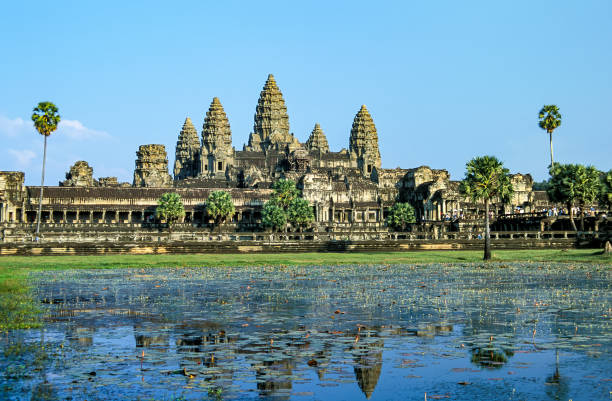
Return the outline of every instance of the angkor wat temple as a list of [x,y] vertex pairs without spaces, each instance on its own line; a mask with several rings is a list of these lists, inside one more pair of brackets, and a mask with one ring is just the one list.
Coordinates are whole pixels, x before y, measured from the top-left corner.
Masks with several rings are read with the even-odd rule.
[[[42,224],[68,231],[73,227],[88,230],[95,226],[110,226],[137,227],[152,222],[158,198],[164,193],[172,191],[179,193],[185,203],[186,216],[183,224],[195,228],[207,226],[211,222],[205,211],[205,201],[212,191],[222,189],[230,193],[236,205],[236,214],[230,224],[238,231],[261,231],[261,207],[270,197],[272,183],[282,178],[294,180],[314,210],[316,230],[345,227],[376,231],[387,230],[384,219],[388,209],[397,201],[409,202],[416,208],[418,222],[465,221],[483,211],[482,205],[473,203],[459,192],[459,181],[452,181],[448,172],[427,167],[386,169],[381,167],[378,133],[372,117],[364,104],[355,115],[350,133],[348,150],[331,151],[324,130],[316,123],[306,143],[301,143],[290,131],[289,118],[282,94],[273,76],[269,75],[259,97],[255,113],[253,131],[242,150],[236,150],[232,143],[232,134],[228,118],[219,99],[213,98],[205,117],[200,137],[190,118],[186,119],[179,133],[175,153],[173,177],[169,174],[167,153],[163,145],[143,145],[137,150],[133,184],[121,183],[114,177],[93,178],[93,169],[84,161],[75,162],[60,185],[44,187]],[[0,224],[31,226],[36,219],[40,186],[24,186],[24,174],[20,172],[0,172]],[[545,192],[532,191],[531,175],[514,174],[513,179],[515,192],[511,204],[494,204],[495,214],[502,214],[514,210],[517,206],[528,212],[539,208],[548,202]]]

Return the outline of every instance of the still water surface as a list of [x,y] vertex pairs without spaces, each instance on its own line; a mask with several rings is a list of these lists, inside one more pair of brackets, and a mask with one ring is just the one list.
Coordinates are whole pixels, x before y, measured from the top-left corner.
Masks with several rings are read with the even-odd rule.
[[527,400],[612,400],[612,270],[610,266],[517,264],[416,265],[147,269],[52,271],[36,274],[36,294],[44,310],[45,330],[15,331],[2,341],[0,389],[6,399],[118,399],[165,400],[186,399],[399,400],[472,399]]

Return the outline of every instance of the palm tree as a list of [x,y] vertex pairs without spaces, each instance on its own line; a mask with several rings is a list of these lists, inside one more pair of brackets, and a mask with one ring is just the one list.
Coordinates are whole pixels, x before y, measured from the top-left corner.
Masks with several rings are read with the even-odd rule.
[[503,203],[510,200],[513,190],[508,168],[504,168],[503,163],[493,156],[482,156],[470,160],[466,165],[466,174],[461,186],[461,191],[465,194],[471,197],[473,201],[484,200],[486,213],[485,220],[485,237],[484,260],[491,260],[490,238],[489,217],[489,206],[492,199],[499,198]]
[[559,108],[555,105],[544,105],[539,113],[539,127],[545,130],[549,134],[550,148],[551,162],[551,166],[553,166],[553,154],[552,135],[553,131],[561,125],[561,115],[559,112]]
[[39,237],[42,207],[43,192],[44,186],[45,168],[47,145],[47,137],[56,130],[60,120],[60,116],[58,113],[58,109],[52,102],[40,102],[33,110],[32,119],[35,128],[44,138],[44,147],[41,184],[37,220],[36,233],[35,237],[37,241]]

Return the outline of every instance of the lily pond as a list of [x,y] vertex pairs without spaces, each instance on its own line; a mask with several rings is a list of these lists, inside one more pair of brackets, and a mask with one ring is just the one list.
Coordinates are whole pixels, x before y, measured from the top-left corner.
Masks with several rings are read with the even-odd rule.
[[343,400],[472,400],[612,400],[612,269],[608,266],[529,263],[504,264],[459,264],[279,267],[174,268],[52,271],[34,273],[35,296],[42,303],[44,329],[12,331],[1,339],[0,368],[1,399],[143,400],[242,399]]

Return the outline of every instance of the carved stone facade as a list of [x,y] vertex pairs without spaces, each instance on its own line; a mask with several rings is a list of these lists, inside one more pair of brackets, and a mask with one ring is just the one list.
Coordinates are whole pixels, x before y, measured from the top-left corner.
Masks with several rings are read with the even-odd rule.
[[133,186],[138,187],[170,187],[172,184],[172,179],[168,172],[168,163],[166,151],[164,145],[154,144],[148,145],[141,145],[137,153],[137,158],[135,166]]
[[314,128],[309,137],[305,145],[308,150],[321,153],[329,153],[329,145],[326,137],[318,122],[316,123]]
[[286,106],[281,92],[272,74],[270,74],[260,95],[256,109],[253,132],[250,135],[248,144],[244,148],[245,151],[252,151],[256,152],[271,149],[278,151],[293,151],[300,145],[296,138],[289,132],[289,119]]
[[[283,178],[294,180],[313,209],[318,230],[332,230],[338,227],[353,230],[365,229],[377,232],[386,230],[385,219],[389,209],[395,202],[410,202],[415,208],[420,222],[459,220],[483,215],[482,205],[473,203],[459,192],[459,181],[452,181],[448,172],[424,166],[408,169],[382,169],[376,125],[366,106],[362,106],[355,115],[349,137],[349,148],[331,152],[326,136],[319,124],[315,125],[306,142],[302,144],[289,130],[289,119],[284,99],[274,77],[270,74],[261,92],[256,108],[253,131],[241,152],[233,147],[229,120],[218,98],[214,97],[205,116],[200,138],[190,118],[186,119],[179,133],[175,152],[174,179],[169,175],[166,148],[162,145],[141,145],[138,150],[132,185],[117,182],[115,177],[92,179],[92,168],[85,162],[74,163],[60,187],[45,187],[43,203],[43,223],[62,221],[131,223],[151,221],[158,196],[169,191],[179,192],[183,198],[187,214],[184,221],[196,224],[207,224],[208,219],[204,211],[206,198],[212,190],[229,190],[238,210],[233,220],[242,230],[261,229],[261,208],[270,196],[272,183]],[[23,172],[0,172],[0,223],[11,221],[31,222],[35,221],[40,187],[23,187]],[[533,179],[528,175],[517,174],[512,177],[515,191],[511,204],[492,203],[494,213],[508,212],[519,206],[527,212],[547,204],[546,194],[532,191]]]
[[199,160],[200,144],[197,131],[189,117],[187,117],[180,132],[176,147],[174,170],[174,176],[175,180],[178,180],[196,176],[199,169]]
[[218,98],[214,97],[204,120],[202,132],[201,164],[197,175],[204,177],[222,179],[226,179],[226,171],[233,163],[234,149],[232,145],[232,139],[229,121],[225,112]]
[[20,222],[25,221],[25,211],[24,207],[26,192],[25,193],[24,180],[25,176],[23,172],[7,171],[0,171],[0,223],[5,222]]
[[378,138],[377,131],[372,118],[365,105],[362,105],[354,119],[351,131],[349,145],[349,149],[351,156],[357,160],[357,165],[364,175],[369,176],[375,168],[381,169],[381,159],[378,144]]
[[66,180],[60,182],[59,186],[74,187],[90,187],[94,185],[93,172],[93,168],[85,161],[77,161],[72,167],[71,165],[69,172],[66,173]]

